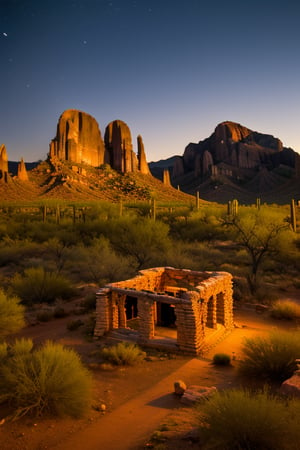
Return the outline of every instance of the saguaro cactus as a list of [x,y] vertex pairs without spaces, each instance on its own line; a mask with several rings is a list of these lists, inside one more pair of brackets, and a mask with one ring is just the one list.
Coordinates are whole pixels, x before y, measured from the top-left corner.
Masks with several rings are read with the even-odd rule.
[[153,198],[151,204],[152,202],[151,207],[151,217],[155,222],[156,218],[156,199]]
[[293,231],[295,232],[297,231],[296,214],[295,202],[293,198],[291,201],[290,207],[291,217],[291,226]]
[[196,194],[196,209],[199,210],[200,206],[200,198],[199,191],[197,191]]
[[232,202],[232,215],[236,216],[238,212],[238,200],[236,199],[235,198]]
[[227,209],[227,214],[229,215],[236,216],[238,212],[238,200],[236,199],[233,200],[228,202]]

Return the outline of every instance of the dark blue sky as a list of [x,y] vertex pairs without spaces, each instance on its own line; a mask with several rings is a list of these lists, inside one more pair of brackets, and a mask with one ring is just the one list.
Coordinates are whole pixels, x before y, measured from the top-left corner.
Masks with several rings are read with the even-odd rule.
[[138,133],[143,136],[148,161],[183,153],[185,146],[190,142],[197,142],[209,136],[219,122],[226,120],[236,121],[252,129],[278,136],[285,145],[300,151],[300,3],[294,0],[229,1],[170,0],[0,0],[0,142],[6,145],[10,160],[16,160],[23,156],[26,162],[46,158],[49,141],[54,137],[59,116],[66,109],[73,108],[82,110],[94,116],[98,122],[103,136],[106,125],[113,119],[122,119],[131,127],[134,143]]

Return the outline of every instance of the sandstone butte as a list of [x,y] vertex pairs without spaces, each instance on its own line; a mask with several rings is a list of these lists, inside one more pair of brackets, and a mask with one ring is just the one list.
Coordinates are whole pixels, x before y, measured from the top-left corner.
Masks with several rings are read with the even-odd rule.
[[174,163],[172,176],[175,178],[189,172],[194,172],[195,176],[203,180],[207,176],[212,174],[217,175],[217,173],[212,173],[214,169],[218,172],[226,170],[233,171],[237,169],[241,170],[254,169],[258,167],[268,166],[272,168],[277,167],[281,164],[287,165],[292,167],[296,167],[295,159],[297,156],[293,150],[288,148],[284,148],[281,141],[271,135],[259,133],[251,130],[235,122],[226,121],[217,125],[213,134],[208,138],[198,143],[191,143],[187,145],[182,157],[178,156]]
[[133,152],[133,147],[131,133],[127,124],[120,120],[116,120],[109,123],[106,128],[103,142],[100,129],[96,120],[90,115],[84,112],[76,110],[66,110],[60,117],[58,123],[56,136],[50,143],[49,157],[53,160],[58,159],[64,161],[70,161],[76,163],[85,163],[94,167],[98,167],[104,164],[109,164],[114,169],[122,173],[134,172],[139,171],[145,174],[150,173],[146,159],[143,142],[140,135],[137,139],[138,153]]

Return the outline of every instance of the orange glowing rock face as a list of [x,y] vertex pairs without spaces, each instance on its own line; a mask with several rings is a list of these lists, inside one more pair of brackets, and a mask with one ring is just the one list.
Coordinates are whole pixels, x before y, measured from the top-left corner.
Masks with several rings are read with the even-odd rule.
[[92,166],[97,167],[104,163],[104,152],[105,154],[104,144],[97,121],[87,113],[75,110],[67,110],[60,116],[58,124],[56,137],[51,141],[49,154],[50,158],[56,158],[63,160],[71,161],[77,163],[85,163]]
[[21,158],[21,160],[19,164],[18,165],[18,169],[17,176],[19,180],[24,181],[28,181],[28,175],[25,164],[23,158]]
[[120,120],[116,120],[109,123],[105,131],[104,142],[97,121],[91,116],[85,112],[74,110],[66,110],[60,117],[58,123],[56,136],[50,143],[50,148],[49,153],[50,159],[56,159],[70,161],[76,163],[84,163],[94,167],[98,167],[105,163],[110,164],[112,168],[122,173],[134,172],[139,171],[144,174],[150,174],[147,162],[143,142],[140,135],[137,139],[138,153],[133,152],[133,147],[131,133],[127,124]]

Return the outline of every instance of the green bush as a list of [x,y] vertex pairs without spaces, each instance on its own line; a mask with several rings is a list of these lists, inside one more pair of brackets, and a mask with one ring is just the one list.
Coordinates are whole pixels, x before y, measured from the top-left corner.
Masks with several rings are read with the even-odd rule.
[[300,318],[300,305],[292,301],[280,301],[280,300],[273,303],[270,313],[273,318],[278,319],[291,320]]
[[114,346],[109,347],[102,349],[102,357],[109,362],[116,365],[133,365],[144,360],[145,356],[145,352],[142,351],[139,347],[134,344],[121,342]]
[[199,406],[202,423],[200,429],[206,439],[207,448],[212,448],[221,450],[252,450],[256,449],[267,450],[287,450],[297,449],[300,437],[300,421],[297,412],[299,412],[300,401],[296,402],[292,402],[288,405],[279,399],[271,396],[266,392],[256,393],[239,390],[232,390],[221,393],[217,393],[204,405]]
[[240,363],[240,372],[247,377],[256,377],[261,380],[281,382],[290,377],[297,368],[296,360],[300,354],[300,331],[292,332],[277,332],[272,333],[266,338],[260,337],[250,338],[246,339],[242,351],[244,355],[244,359]]
[[34,303],[39,303],[43,302],[52,303],[58,298],[68,299],[75,293],[69,281],[64,277],[55,273],[46,271],[41,267],[34,268],[32,267],[24,270],[24,275],[16,274],[11,282],[12,288],[14,291],[21,299],[24,304],[30,305]]
[[4,292],[0,289],[0,338],[9,334],[14,333],[20,330],[25,325],[24,316],[24,307],[20,304],[20,300],[15,297],[8,298]]
[[231,357],[227,354],[222,353],[218,353],[213,356],[213,364],[216,365],[222,366],[226,366],[230,365],[231,361]]
[[52,342],[46,342],[43,347],[33,351],[32,341],[24,339],[15,343],[6,353],[0,363],[0,403],[7,402],[14,408],[14,418],[29,414],[43,415],[43,414],[66,415],[77,417],[81,416],[87,409],[90,404],[91,396],[91,379],[89,374],[82,364],[78,355],[72,350]]

